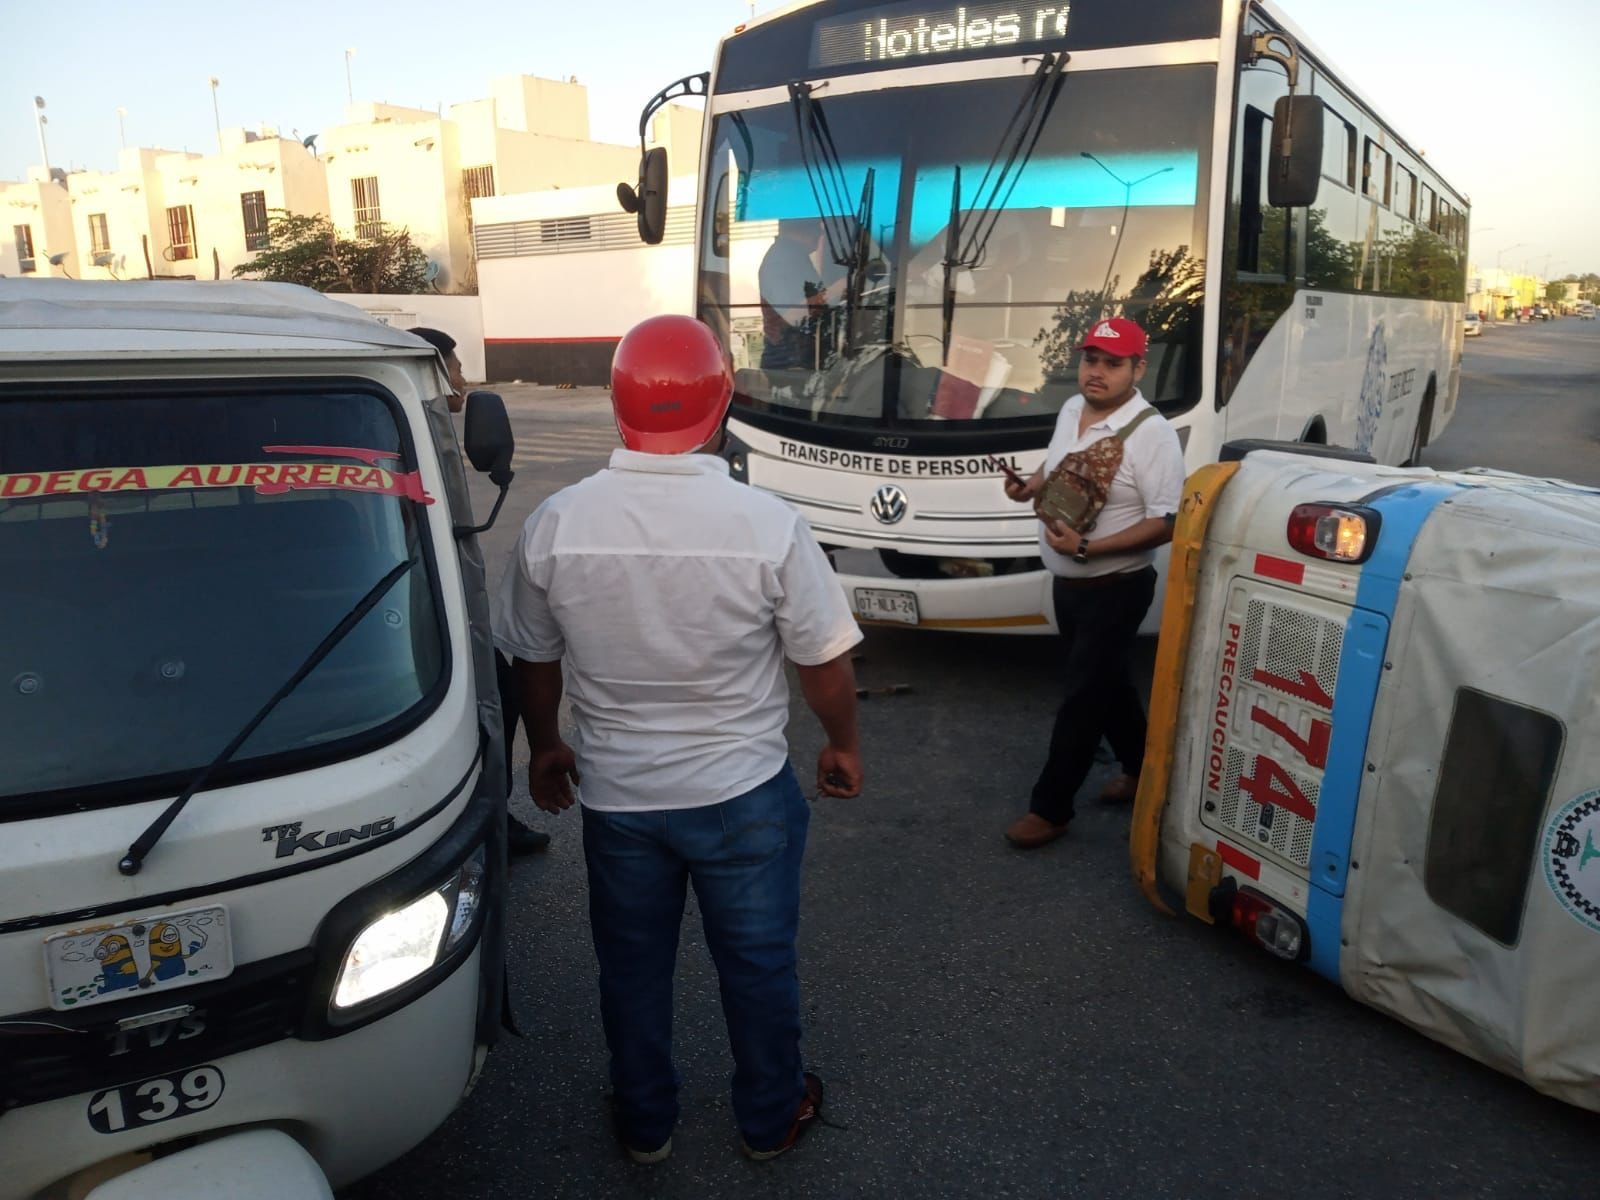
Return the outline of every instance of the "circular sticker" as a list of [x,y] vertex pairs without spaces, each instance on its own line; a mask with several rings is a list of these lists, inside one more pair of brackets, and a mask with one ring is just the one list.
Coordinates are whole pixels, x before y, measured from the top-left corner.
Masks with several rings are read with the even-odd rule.
[[1600,932],[1600,788],[1581,794],[1558,811],[1547,826],[1543,842],[1542,857],[1546,879],[1558,899],[1572,916],[1596,932]]

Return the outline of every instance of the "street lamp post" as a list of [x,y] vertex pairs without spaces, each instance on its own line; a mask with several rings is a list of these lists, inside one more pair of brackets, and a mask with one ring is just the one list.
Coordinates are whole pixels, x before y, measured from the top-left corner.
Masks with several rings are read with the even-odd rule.
[[1131,205],[1131,191],[1137,186],[1157,176],[1173,170],[1172,166],[1163,167],[1133,181],[1125,180],[1091,152],[1083,151],[1081,156],[1094,162],[1124,188],[1124,204],[1118,226],[1116,239],[1102,288],[1102,308],[1104,304],[1125,230],[1128,212]]
[[47,119],[43,111],[46,106],[45,100],[40,96],[35,95],[34,100],[34,111],[36,126],[40,147],[42,164],[48,177],[49,171],[49,161],[45,130]]
[[220,82],[218,77],[213,76],[208,78],[212,93],[215,127],[219,154],[223,149],[220,121],[220,112],[218,101],[217,90]]

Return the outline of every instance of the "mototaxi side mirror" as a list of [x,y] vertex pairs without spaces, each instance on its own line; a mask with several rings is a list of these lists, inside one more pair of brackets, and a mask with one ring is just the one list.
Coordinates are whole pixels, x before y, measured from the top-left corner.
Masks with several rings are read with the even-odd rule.
[[463,442],[468,459],[477,471],[488,474],[495,484],[508,483],[511,477],[510,469],[515,447],[515,441],[503,400],[497,393],[479,390],[470,392],[466,397]]
[[515,448],[514,437],[502,397],[494,392],[472,391],[466,396],[463,441],[468,459],[476,470],[486,473],[499,490],[498,495],[487,521],[480,525],[456,525],[452,531],[457,539],[464,539],[486,531],[493,526],[509,491],[514,475],[511,466]]
[[1271,156],[1268,179],[1268,200],[1270,205],[1281,208],[1305,207],[1315,203],[1320,185],[1324,130],[1323,103],[1315,96],[1285,95],[1279,98],[1274,106]]

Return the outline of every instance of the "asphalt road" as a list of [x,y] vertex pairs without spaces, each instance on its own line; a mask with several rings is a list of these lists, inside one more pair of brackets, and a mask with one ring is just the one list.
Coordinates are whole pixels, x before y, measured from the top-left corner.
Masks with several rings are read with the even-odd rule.
[[[498,1048],[474,1093],[441,1131],[399,1163],[346,1193],[350,1200],[429,1197],[1182,1197],[1197,1196],[1594,1197],[1600,1189],[1600,1145],[1594,1117],[1547,1099],[1347,999],[1337,988],[1193,921],[1163,918],[1149,909],[1128,880],[1125,812],[1083,802],[1070,838],[1028,855],[1009,849],[1000,832],[1023,808],[1058,696],[1046,642],[871,629],[857,670],[864,686],[908,684],[912,691],[861,705],[869,784],[860,800],[816,805],[807,864],[800,948],[807,1059],[828,1082],[828,1121],[794,1154],[761,1166],[742,1161],[726,1093],[730,1066],[712,969],[691,910],[680,960],[677,1037],[684,1110],[669,1162],[643,1169],[620,1157],[606,1124],[606,1056],[598,1018],[577,818],[549,819],[529,808],[523,782],[512,807],[556,838],[548,856],[513,865],[510,958],[517,1015],[527,1036]],[[1600,323],[1568,321],[1496,329],[1467,347],[1459,413],[1423,459],[1436,468],[1485,465],[1600,484]],[[515,495],[489,541],[497,570],[522,517],[543,495],[601,466],[614,440],[604,393],[505,388],[521,446]],[[790,737],[804,779],[820,742],[814,721],[797,704]]]

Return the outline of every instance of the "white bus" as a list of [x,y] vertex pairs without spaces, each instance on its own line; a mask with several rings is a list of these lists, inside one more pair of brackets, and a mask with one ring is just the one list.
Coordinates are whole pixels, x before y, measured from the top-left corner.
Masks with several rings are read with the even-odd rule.
[[[1340,444],[1389,464],[1412,460],[1451,417],[1458,390],[1468,204],[1270,5],[1197,0],[1082,0],[1070,5],[816,0],[742,25],[721,43],[713,73],[679,80],[644,110],[686,93],[708,96],[696,238],[696,312],[726,340],[737,372],[729,456],[736,476],[793,502],[828,548],[859,617],[932,628],[1024,633],[1054,630],[1049,581],[1036,554],[1036,519],[1003,496],[998,459],[1027,473],[1042,461],[1057,411],[1076,390],[1075,344],[1104,315],[1138,319],[1152,339],[1144,393],[1180,429],[1190,469],[1216,459],[1224,441],[1255,438]],[[788,237],[816,240],[817,295],[802,309],[762,294],[762,262]],[[661,237],[667,164],[661,149],[643,156],[638,189],[618,189],[647,243]]]

